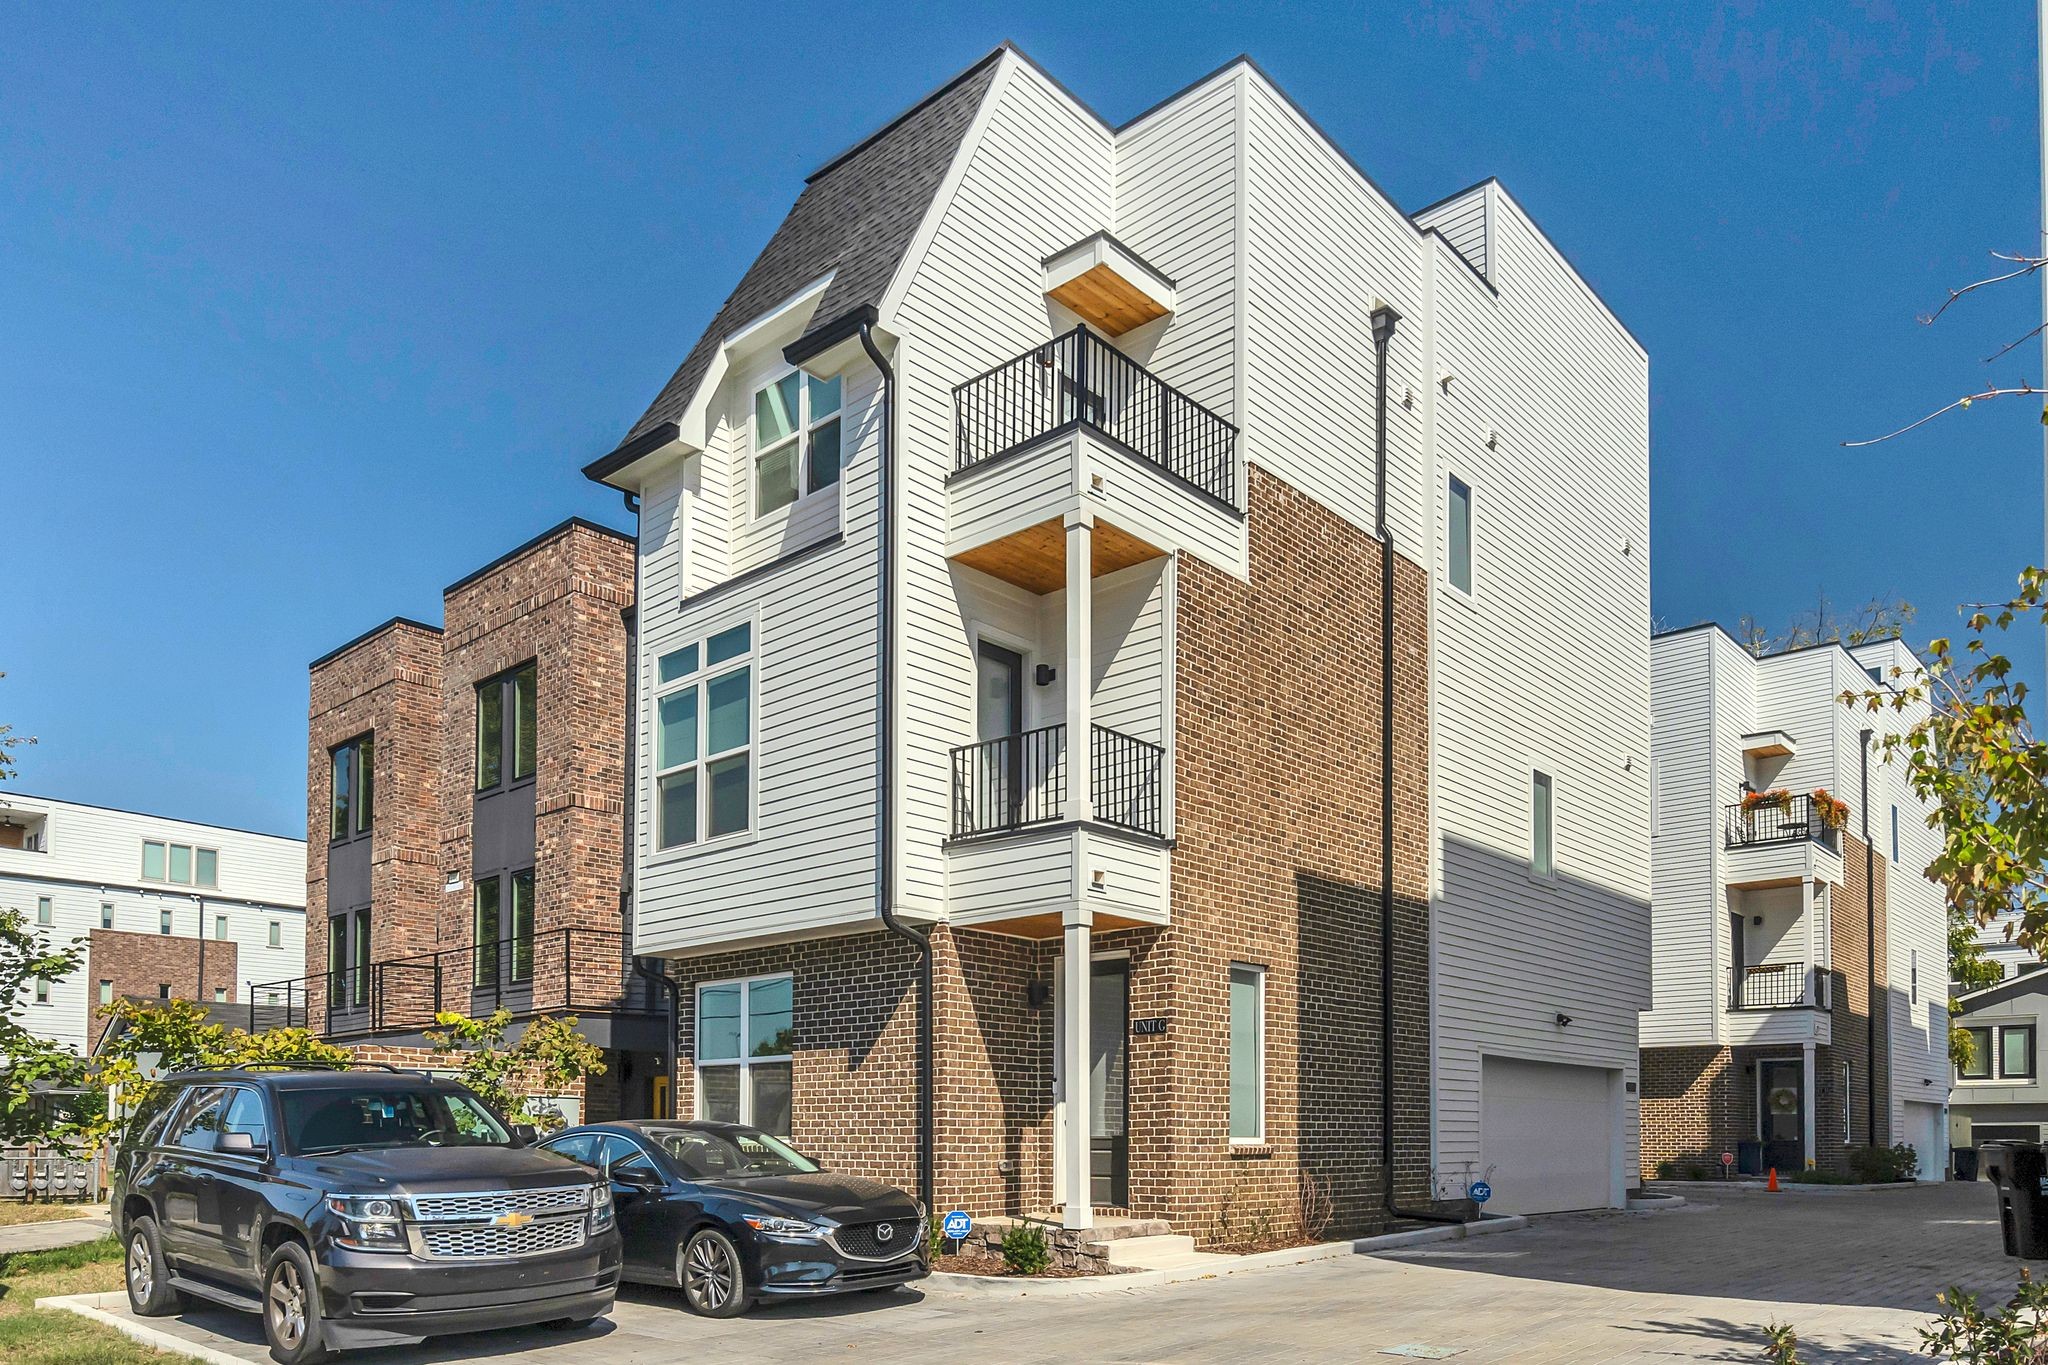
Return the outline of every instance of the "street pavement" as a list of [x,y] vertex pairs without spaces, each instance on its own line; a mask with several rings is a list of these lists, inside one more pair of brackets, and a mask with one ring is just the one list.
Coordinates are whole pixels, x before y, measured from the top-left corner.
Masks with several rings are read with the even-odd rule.
[[[669,1292],[630,1288],[607,1321],[569,1336],[540,1332],[485,1334],[366,1354],[365,1365],[501,1360],[530,1365],[598,1360],[617,1365],[687,1360],[820,1362],[835,1359],[1166,1362],[1191,1361],[1397,1360],[1400,1347],[1449,1350],[1447,1357],[1411,1350],[1405,1358],[1601,1365],[1757,1360],[1770,1322],[1793,1323],[1811,1365],[1925,1363],[1915,1348],[1938,1291],[1953,1282],[2003,1302],[2020,1265],[2001,1254],[1993,1190],[1987,1185],[1938,1185],[1868,1192],[1690,1193],[1687,1207],[1654,1212],[1565,1215],[1537,1219],[1524,1231],[1174,1285],[1080,1296],[1044,1292],[1006,1299],[930,1287],[771,1307],[723,1323],[692,1318]],[[160,1326],[249,1362],[266,1359],[254,1317],[200,1310]]]

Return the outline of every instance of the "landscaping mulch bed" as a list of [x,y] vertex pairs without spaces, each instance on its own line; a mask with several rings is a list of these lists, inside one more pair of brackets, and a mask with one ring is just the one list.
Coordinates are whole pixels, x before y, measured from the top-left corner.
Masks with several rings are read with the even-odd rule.
[[1296,1230],[1269,1234],[1262,1237],[1197,1245],[1199,1251],[1235,1255],[1245,1255],[1320,1245],[1324,1239],[1307,1237]]
[[1005,1278],[1022,1280],[1079,1278],[1096,1277],[1104,1273],[1122,1273],[1118,1271],[1100,1272],[1051,1266],[1036,1275],[1024,1276],[1013,1274],[1000,1258],[974,1257],[942,1253],[933,1263],[933,1269],[940,1272],[961,1274],[992,1278]]

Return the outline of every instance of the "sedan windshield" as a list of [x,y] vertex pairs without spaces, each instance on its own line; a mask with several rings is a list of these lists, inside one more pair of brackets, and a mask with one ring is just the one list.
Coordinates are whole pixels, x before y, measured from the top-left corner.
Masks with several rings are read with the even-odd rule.
[[660,1145],[687,1179],[710,1180],[817,1173],[821,1167],[777,1138],[759,1131],[682,1128],[649,1128],[645,1134]]
[[458,1092],[409,1088],[359,1087],[287,1092],[281,1096],[284,1129],[292,1150],[306,1155],[346,1150],[422,1146],[504,1146],[512,1141],[504,1128],[474,1097]]

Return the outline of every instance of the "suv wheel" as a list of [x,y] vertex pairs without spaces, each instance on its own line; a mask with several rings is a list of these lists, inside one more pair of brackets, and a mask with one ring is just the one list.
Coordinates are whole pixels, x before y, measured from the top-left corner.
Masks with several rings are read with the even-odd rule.
[[678,1270],[686,1306],[697,1315],[716,1318],[735,1317],[746,1310],[748,1298],[741,1258],[733,1241],[718,1229],[707,1228],[697,1232],[678,1252]]
[[281,1365],[308,1365],[327,1358],[315,1269],[304,1247],[294,1241],[280,1244],[272,1254],[265,1272],[262,1316],[265,1337],[273,1359]]
[[170,1285],[170,1268],[163,1255],[157,1227],[154,1219],[144,1215],[130,1221],[124,1267],[128,1298],[134,1314],[145,1317],[164,1316],[182,1311],[186,1306],[185,1295]]

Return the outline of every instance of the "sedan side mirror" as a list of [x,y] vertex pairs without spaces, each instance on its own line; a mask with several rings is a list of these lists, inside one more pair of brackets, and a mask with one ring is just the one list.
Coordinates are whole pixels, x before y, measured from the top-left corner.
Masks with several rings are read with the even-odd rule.
[[512,1137],[515,1145],[521,1147],[528,1147],[534,1145],[538,1140],[538,1130],[531,1124],[520,1123],[512,1126]]
[[660,1191],[666,1187],[666,1183],[660,1173],[645,1166],[615,1168],[609,1175],[613,1182],[630,1190],[646,1192]]

